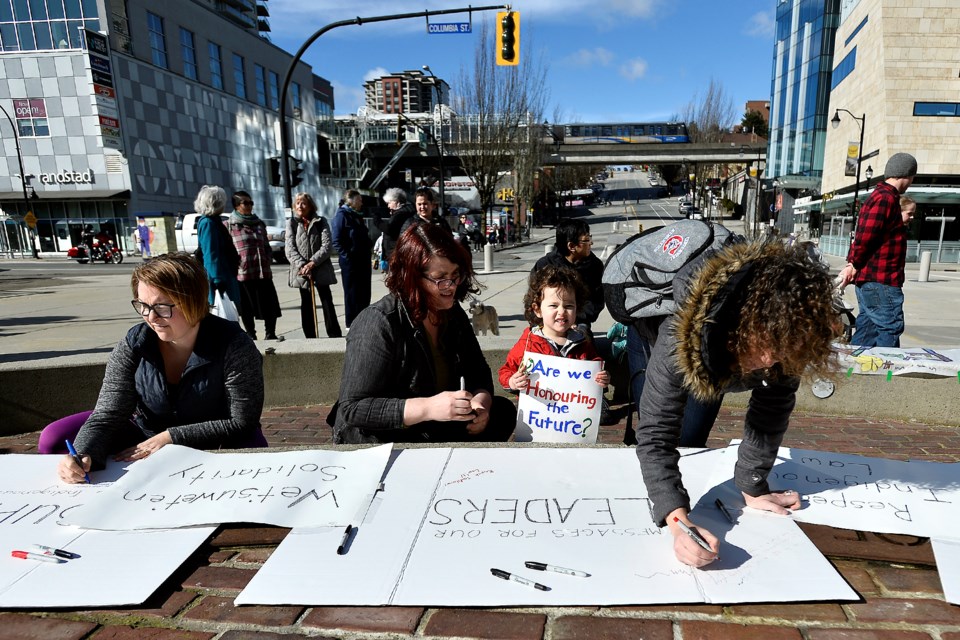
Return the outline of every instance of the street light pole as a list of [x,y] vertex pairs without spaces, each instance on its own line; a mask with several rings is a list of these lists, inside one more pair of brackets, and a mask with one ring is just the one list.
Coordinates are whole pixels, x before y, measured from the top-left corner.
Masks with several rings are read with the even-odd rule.
[[442,128],[443,124],[442,101],[442,94],[438,83],[438,79],[427,64],[421,68],[433,78],[432,87],[436,90],[437,96],[437,100],[434,108],[438,110],[439,116],[439,125],[437,133],[434,137],[437,144],[438,156],[438,167],[440,175],[439,182],[439,189],[440,211],[442,217],[444,215],[445,199],[444,188],[445,178],[443,162],[444,156],[444,152],[442,144]]
[[[761,187],[761,171],[760,167],[761,157],[761,151],[758,147],[757,152],[756,175],[755,208],[755,212],[753,224],[753,230],[752,239],[756,239],[759,235],[759,219],[760,209]],[[744,156],[744,150],[748,148],[746,145],[741,145],[740,150],[740,156]]]
[[850,235],[850,242],[853,243],[859,215],[858,198],[859,194],[861,162],[863,153],[863,148],[865,124],[865,113],[859,118],[849,111],[842,108],[837,108],[834,116],[831,120],[831,124],[834,129],[838,128],[840,121],[839,111],[844,111],[857,122],[860,131],[859,142],[859,146],[857,150],[856,173],[856,181],[853,201],[851,208],[852,225]]
[[[27,192],[26,177],[17,128],[13,120],[7,111],[0,105],[0,109],[6,117],[13,131],[13,133],[19,166],[23,198],[25,206],[26,214],[30,214],[30,203]],[[39,259],[39,253],[35,246],[34,232],[32,228],[28,233],[30,237],[32,254],[34,258]],[[13,257],[13,249],[11,244],[11,257]]]

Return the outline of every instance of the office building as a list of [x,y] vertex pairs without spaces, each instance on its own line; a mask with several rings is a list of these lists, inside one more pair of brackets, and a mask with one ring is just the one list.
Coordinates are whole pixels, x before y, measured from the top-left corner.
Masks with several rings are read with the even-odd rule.
[[437,104],[449,104],[449,84],[442,80],[415,69],[384,76],[368,81],[364,85],[365,103],[367,107],[386,114],[401,113],[431,113]]
[[[284,218],[282,190],[270,184],[266,160],[279,154],[279,110],[281,83],[293,56],[266,41],[266,2],[253,0],[153,2],[143,0],[0,0],[0,104],[11,116],[17,129],[26,178],[36,198],[24,204],[17,154],[9,123],[0,118],[6,172],[0,172],[0,203],[5,219],[5,249],[23,245],[22,220],[29,206],[35,216],[39,251],[60,254],[77,242],[81,228],[89,224],[115,235],[122,248],[129,248],[136,216],[167,218],[192,210],[195,195],[203,184],[219,184],[229,193],[240,188],[252,193],[257,214],[276,225]],[[306,63],[297,65],[287,95],[292,155],[304,161],[304,183],[299,189],[318,191],[316,113],[317,80]]]

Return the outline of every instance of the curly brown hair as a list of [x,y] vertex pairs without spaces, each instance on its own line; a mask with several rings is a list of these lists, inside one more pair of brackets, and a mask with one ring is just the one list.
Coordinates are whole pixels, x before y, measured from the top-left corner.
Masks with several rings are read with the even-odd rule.
[[834,285],[826,267],[813,261],[801,246],[785,246],[777,241],[777,247],[755,260],[752,267],[752,276],[747,284],[737,328],[730,336],[729,346],[739,362],[756,348],[771,351],[784,375],[800,376],[806,373],[829,379],[836,373],[835,354],[830,345],[842,332],[840,319],[833,305]]
[[550,265],[530,274],[528,290],[524,297],[524,316],[531,326],[543,326],[542,318],[537,317],[534,307],[539,308],[543,299],[544,289],[548,287],[567,290],[573,292],[578,310],[582,308],[589,295],[587,289],[579,275],[574,269]]

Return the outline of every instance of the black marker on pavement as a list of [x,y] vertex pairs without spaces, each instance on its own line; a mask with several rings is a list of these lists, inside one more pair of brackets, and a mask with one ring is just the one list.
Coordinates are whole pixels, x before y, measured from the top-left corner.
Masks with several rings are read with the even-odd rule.
[[583,571],[566,568],[533,561],[525,561],[525,566],[530,569],[542,571],[548,571],[578,577],[590,577],[591,574]]
[[346,552],[346,547],[353,529],[352,525],[347,525],[347,526],[342,537],[341,542],[337,549],[337,555],[344,555]]
[[678,524],[684,533],[691,537],[697,544],[705,550],[713,553],[713,550],[710,546],[697,532],[692,529],[677,517],[674,517],[674,522]]
[[550,588],[542,584],[540,584],[526,578],[495,568],[491,568],[490,570],[493,575],[504,580],[512,581],[543,591],[550,591]]

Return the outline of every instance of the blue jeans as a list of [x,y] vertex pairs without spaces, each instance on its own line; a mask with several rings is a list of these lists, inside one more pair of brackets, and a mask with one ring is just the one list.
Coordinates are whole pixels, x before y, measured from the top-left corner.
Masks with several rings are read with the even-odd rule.
[[875,282],[868,282],[856,286],[856,295],[860,311],[856,317],[855,330],[850,343],[861,346],[900,347],[900,336],[904,330],[903,302],[904,298],[902,288]]
[[[708,436],[717,416],[723,399],[710,402],[699,401],[693,395],[688,395],[683,417],[679,446],[684,447],[705,447]],[[651,352],[651,344],[631,325],[628,329],[626,350],[631,381],[631,391],[634,402],[639,403],[645,382],[645,373]]]

